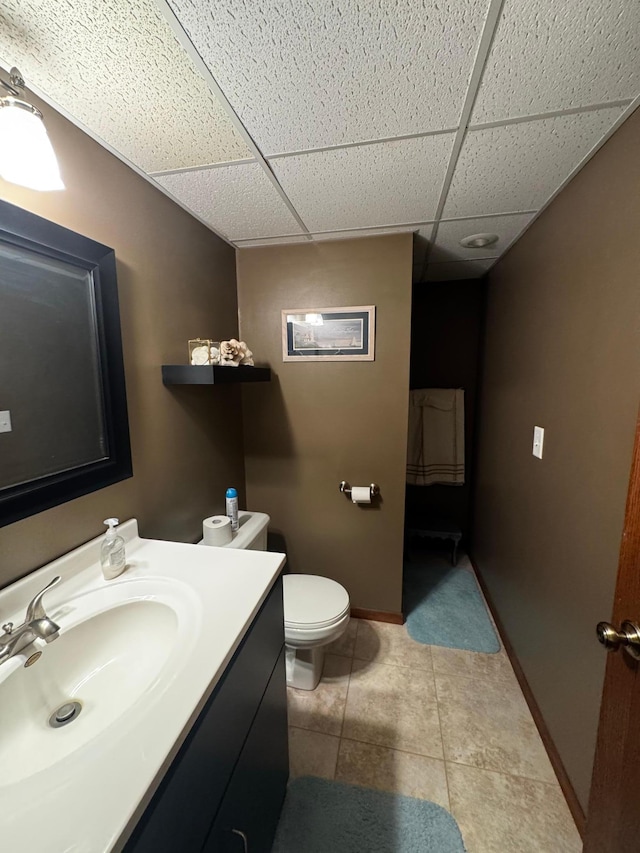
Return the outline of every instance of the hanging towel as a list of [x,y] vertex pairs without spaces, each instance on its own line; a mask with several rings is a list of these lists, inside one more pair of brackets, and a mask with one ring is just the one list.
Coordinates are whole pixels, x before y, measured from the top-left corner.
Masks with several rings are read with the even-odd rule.
[[464,391],[460,389],[419,389],[410,391],[407,469],[407,483],[413,485],[426,485],[439,484],[462,485],[464,481]]

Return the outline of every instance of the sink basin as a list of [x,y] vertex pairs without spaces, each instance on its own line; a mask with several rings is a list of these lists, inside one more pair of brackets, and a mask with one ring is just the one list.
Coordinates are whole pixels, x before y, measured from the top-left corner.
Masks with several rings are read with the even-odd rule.
[[[143,595],[135,582],[120,585],[73,600],[50,615],[63,627],[59,638],[47,645],[40,643],[29,646],[21,656],[0,665],[0,716],[2,731],[0,742],[0,787],[13,785],[55,764],[89,743],[115,725],[126,729],[139,718],[139,704],[145,707],[166,688],[178,670],[190,643],[184,635],[186,622],[197,622],[197,603],[174,588],[169,595]],[[49,723],[56,709],[74,702],[80,705],[73,719],[56,728]],[[41,657],[28,667],[23,662],[36,651],[42,651]],[[118,587],[126,589],[126,600],[120,600]]]
[[[100,570],[101,535],[0,591],[0,622],[22,623],[28,602],[58,574],[63,580],[46,592],[43,603],[48,616],[60,627],[60,636],[47,646],[39,639],[0,666],[0,836],[3,850],[21,853],[44,850],[68,853],[120,853],[226,669],[283,565],[284,555],[236,549],[205,548],[189,544],[139,538],[137,522],[133,518],[118,527],[127,544],[127,572],[112,581],[105,581]],[[66,716],[76,701],[81,710],[74,716]]]

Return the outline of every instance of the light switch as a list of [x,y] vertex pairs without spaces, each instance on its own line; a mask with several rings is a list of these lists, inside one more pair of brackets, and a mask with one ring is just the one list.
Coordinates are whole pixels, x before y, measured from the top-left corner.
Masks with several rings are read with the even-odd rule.
[[9,432],[13,431],[12,430],[10,412],[8,409],[4,411],[0,411],[0,433]]
[[532,451],[534,456],[542,459],[543,455],[544,433],[544,428],[538,426],[534,426],[533,449]]

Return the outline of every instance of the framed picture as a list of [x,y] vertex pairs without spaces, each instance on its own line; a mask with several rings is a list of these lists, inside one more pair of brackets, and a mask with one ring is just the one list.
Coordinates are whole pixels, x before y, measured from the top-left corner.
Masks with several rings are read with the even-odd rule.
[[375,349],[375,306],[360,306],[356,307],[290,309],[282,311],[282,328],[283,362],[340,361],[373,361]]

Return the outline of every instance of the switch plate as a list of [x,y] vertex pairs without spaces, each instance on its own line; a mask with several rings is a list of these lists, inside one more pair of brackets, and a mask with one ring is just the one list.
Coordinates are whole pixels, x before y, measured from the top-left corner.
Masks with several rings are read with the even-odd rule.
[[0,433],[9,432],[13,431],[12,430],[10,412],[8,409],[4,411],[0,411]]
[[534,426],[533,448],[532,452],[535,457],[542,459],[543,455],[544,433],[544,428],[538,426]]

